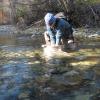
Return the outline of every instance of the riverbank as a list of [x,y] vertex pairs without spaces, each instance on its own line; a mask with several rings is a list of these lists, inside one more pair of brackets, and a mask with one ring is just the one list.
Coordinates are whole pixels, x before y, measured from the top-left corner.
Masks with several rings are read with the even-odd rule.
[[[36,35],[42,35],[43,34],[45,30],[45,26],[37,27],[33,26],[27,29],[21,30],[19,30],[16,26],[10,25],[1,25],[0,28],[0,33],[6,32],[7,33],[11,33],[21,35],[33,35],[33,37]],[[86,28],[82,27],[84,28],[73,28],[74,32],[74,36],[86,37],[90,37],[88,38],[93,37],[99,37],[100,33],[100,28]]]

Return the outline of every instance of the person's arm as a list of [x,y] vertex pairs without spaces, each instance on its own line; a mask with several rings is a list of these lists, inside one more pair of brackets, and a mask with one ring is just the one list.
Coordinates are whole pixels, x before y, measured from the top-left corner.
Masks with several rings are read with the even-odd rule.
[[52,33],[52,31],[49,25],[46,25],[46,28],[48,33]]
[[51,45],[54,45],[56,43],[55,38],[55,36],[51,29],[49,25],[46,25],[47,30],[48,34],[50,37]]

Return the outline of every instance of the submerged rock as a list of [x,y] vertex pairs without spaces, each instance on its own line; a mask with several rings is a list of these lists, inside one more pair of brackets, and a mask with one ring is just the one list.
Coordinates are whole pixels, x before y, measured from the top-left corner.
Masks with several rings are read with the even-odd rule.
[[89,100],[100,100],[100,92],[97,93],[92,96],[91,96]]
[[83,56],[79,55],[81,56],[76,56],[75,59],[81,61],[79,60],[84,60],[88,57],[86,56],[85,56],[81,55]]
[[24,100],[28,98],[29,98],[29,92],[25,91],[27,92],[22,93],[17,97],[20,99],[24,99]]
[[69,57],[70,55],[68,53],[61,50],[61,47],[58,48],[50,46],[45,46],[43,49],[43,55],[47,63],[52,64],[57,64],[58,65],[63,63],[62,59],[60,58],[61,56],[66,57],[64,56]]
[[[57,86],[59,86],[61,87],[64,86],[67,88],[67,86],[76,86],[81,84],[83,79],[82,76],[78,71],[73,70],[68,72],[67,72],[62,75],[54,75],[52,78],[51,85],[55,88]],[[53,85],[56,84],[56,86],[55,85]],[[50,83],[49,82],[49,84],[50,84]],[[53,83],[53,84],[52,84],[52,83]],[[58,87],[58,88],[59,88],[59,87]]]
[[100,75],[100,67],[99,66],[95,66],[97,67],[93,67],[95,68],[93,69],[96,75]]
[[43,48],[43,54],[46,58],[50,59],[50,58],[54,57],[57,51],[56,52],[57,49],[51,46],[47,46]]

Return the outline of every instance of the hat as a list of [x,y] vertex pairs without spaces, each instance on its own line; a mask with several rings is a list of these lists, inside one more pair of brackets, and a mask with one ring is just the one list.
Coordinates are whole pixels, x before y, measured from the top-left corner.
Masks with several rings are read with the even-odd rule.
[[56,19],[52,13],[47,13],[44,18],[46,24],[48,25],[52,25],[56,20]]

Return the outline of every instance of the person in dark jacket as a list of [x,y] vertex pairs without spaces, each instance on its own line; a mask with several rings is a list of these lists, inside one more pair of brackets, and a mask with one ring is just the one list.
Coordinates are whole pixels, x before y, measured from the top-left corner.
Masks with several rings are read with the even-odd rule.
[[46,26],[47,31],[46,32],[46,33],[49,38],[48,40],[50,41],[51,46],[59,46],[62,42],[61,40],[63,40],[63,42],[69,42],[67,41],[71,40],[71,42],[74,42],[73,31],[71,25],[66,21],[64,19],[58,18],[51,13],[47,13],[44,18]]

